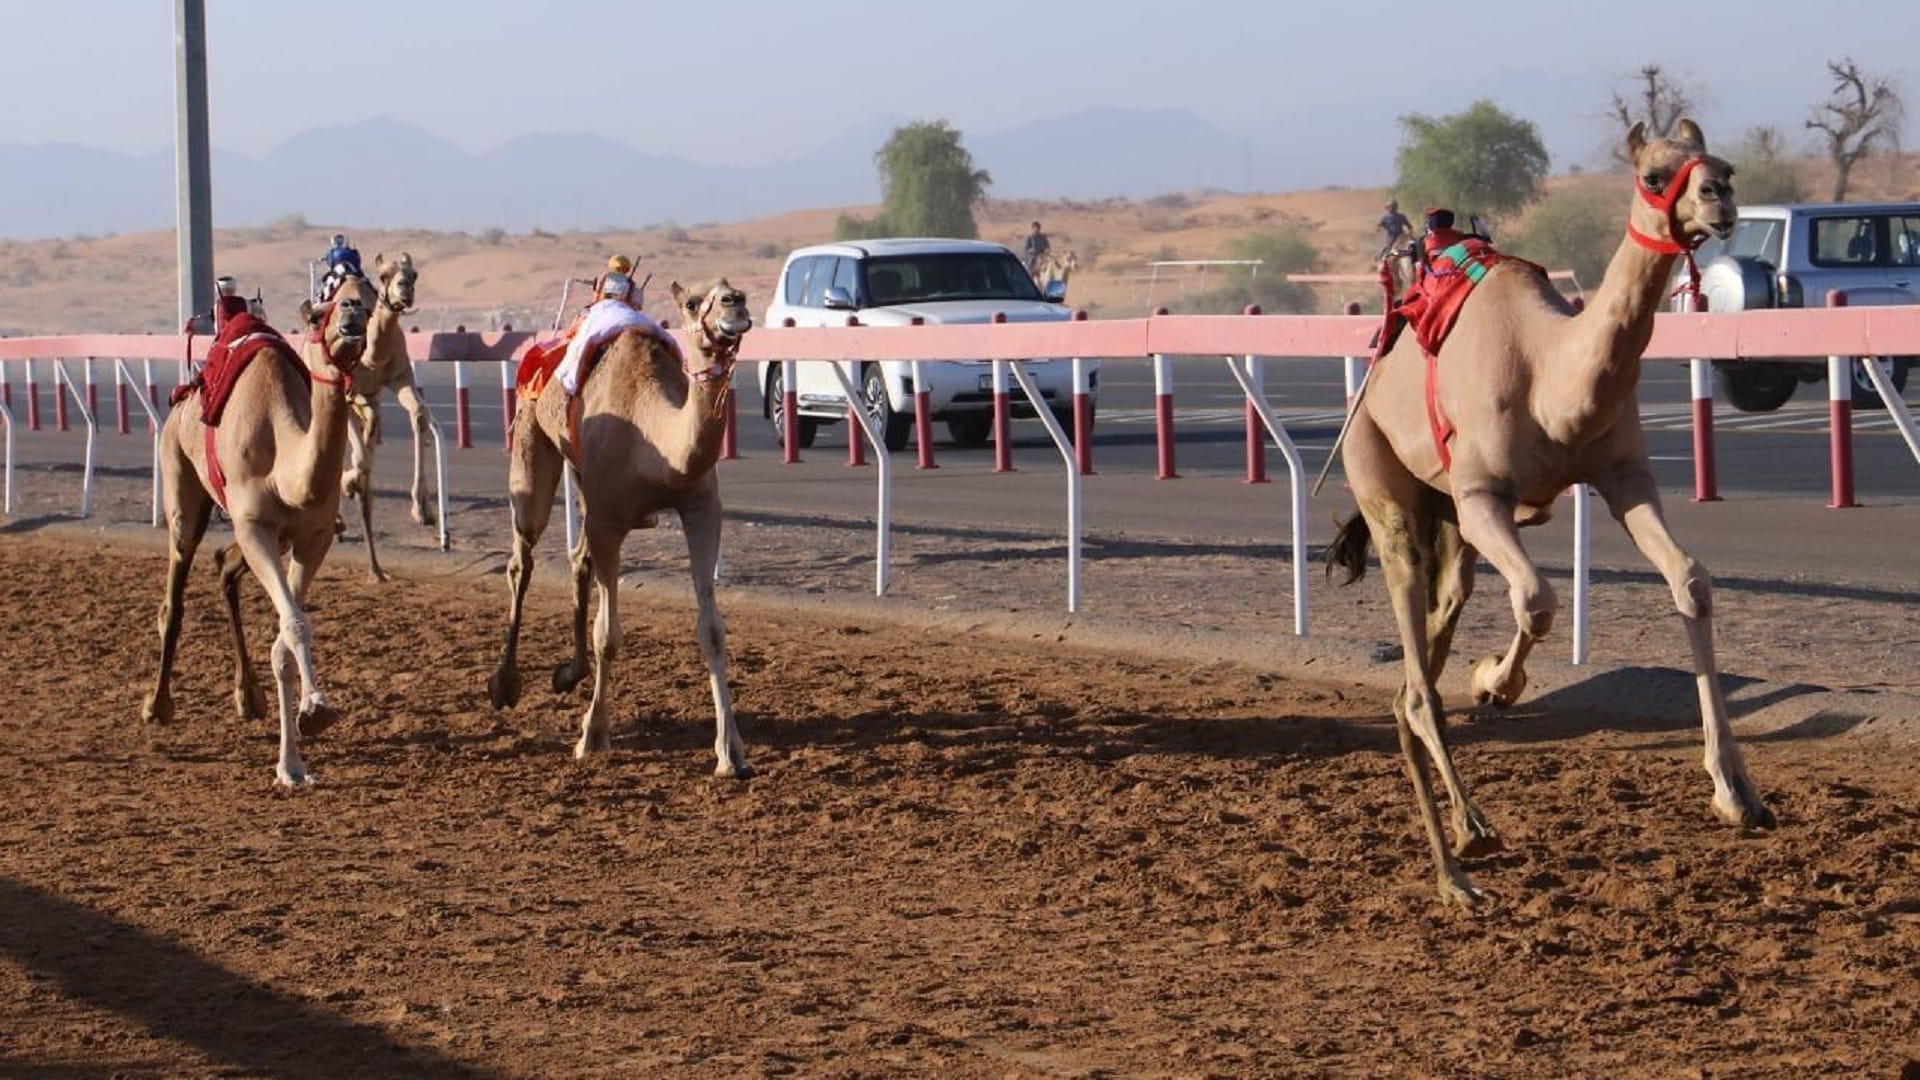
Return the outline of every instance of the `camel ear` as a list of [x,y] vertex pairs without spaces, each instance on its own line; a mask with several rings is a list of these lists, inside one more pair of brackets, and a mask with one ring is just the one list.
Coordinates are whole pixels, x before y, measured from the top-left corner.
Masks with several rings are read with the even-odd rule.
[[1675,131],[1679,138],[1694,143],[1702,151],[1706,150],[1706,140],[1704,134],[1696,122],[1689,118],[1683,117],[1677,123]]
[[310,325],[317,325],[316,310],[310,298],[301,302],[299,313],[301,321]]
[[685,306],[688,294],[686,289],[676,280],[670,283],[670,291],[677,309]]
[[1637,159],[1646,145],[1646,124],[1642,121],[1634,123],[1627,135],[1627,147],[1631,158]]
[[398,260],[398,265],[404,268],[412,268],[412,262],[410,253],[402,252]]
[[377,277],[384,282],[392,273],[394,268],[384,258],[384,253],[376,253],[374,267]]

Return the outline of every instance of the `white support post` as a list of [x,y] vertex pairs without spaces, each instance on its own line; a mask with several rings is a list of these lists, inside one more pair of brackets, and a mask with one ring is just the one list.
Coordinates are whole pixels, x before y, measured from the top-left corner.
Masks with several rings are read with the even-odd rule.
[[1916,430],[1916,424],[1910,409],[1898,390],[1893,384],[1880,358],[1863,356],[1860,361],[1865,365],[1864,370],[1875,387],[1888,412],[1916,460],[1920,463],[1920,430]]
[[573,467],[569,462],[562,465],[563,471],[562,487],[563,491],[563,513],[565,528],[566,545],[570,556],[576,549],[579,539],[579,523],[576,516],[576,495],[573,477]]
[[428,427],[432,440],[437,474],[436,491],[438,515],[437,534],[440,551],[450,551],[450,534],[448,521],[449,501],[447,481],[446,452],[442,430],[437,420],[429,419]]
[[1574,500],[1574,584],[1572,649],[1571,662],[1575,665],[1584,665],[1588,661],[1590,645],[1590,583],[1591,541],[1590,488],[1584,484],[1575,484],[1570,491]]
[[1078,468],[1076,450],[1072,440],[1064,431],[1021,361],[1009,361],[1005,364],[1043,423],[1062,457],[1068,481],[1068,613],[1076,613],[1080,610],[1081,584],[1083,508],[1081,493],[1082,478]]
[[[156,411],[143,392],[131,395],[138,401],[142,410],[148,418],[152,444],[151,493],[151,524],[157,528],[161,523],[162,486],[160,461],[161,445],[160,434],[162,426]],[[138,389],[124,360],[116,359],[116,380],[124,380],[131,389]]]
[[13,513],[14,499],[13,475],[14,471],[14,424],[11,412],[4,402],[0,400],[0,422],[4,422],[4,496],[0,500],[0,510],[9,516]]
[[86,436],[84,456],[82,500],[80,518],[91,517],[93,499],[96,450],[96,425],[93,413],[87,402],[83,389],[70,372],[65,360],[55,360],[56,383],[55,394],[59,393],[62,387],[71,395],[86,424]]
[[1306,636],[1308,624],[1306,509],[1307,490],[1301,457],[1295,444],[1254,384],[1251,357],[1245,369],[1238,358],[1230,356],[1226,358],[1228,368],[1284,457],[1289,472],[1292,560],[1294,600],[1294,631],[1297,636]]
[[884,437],[875,418],[864,407],[858,407],[859,398],[846,366],[839,362],[831,362],[828,366],[842,386],[848,401],[856,404],[847,415],[856,422],[875,453],[877,483],[875,596],[884,596],[890,582],[891,456],[884,444]]

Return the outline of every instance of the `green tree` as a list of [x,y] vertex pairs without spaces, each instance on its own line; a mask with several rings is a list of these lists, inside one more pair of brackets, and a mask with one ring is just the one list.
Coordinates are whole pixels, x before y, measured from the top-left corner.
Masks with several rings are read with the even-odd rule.
[[1730,157],[1736,171],[1734,187],[1738,201],[1742,203],[1790,203],[1804,200],[1806,192],[1792,161],[1784,152],[1784,139],[1777,127],[1752,127],[1740,145]]
[[1287,274],[1311,272],[1320,267],[1320,252],[1299,229],[1282,229],[1237,236],[1229,246],[1232,259],[1260,260],[1261,266],[1229,268],[1223,286],[1193,296],[1177,305],[1181,310],[1199,313],[1237,313],[1250,304],[1257,305],[1267,314],[1312,312],[1316,304],[1310,286],[1286,281]]
[[971,156],[961,143],[961,134],[942,120],[912,123],[896,129],[876,154],[883,193],[883,209],[879,219],[889,232],[900,235],[975,238],[979,235],[972,207],[982,199],[991,179],[989,172],[975,169]]
[[1480,100],[1462,112],[1437,118],[1414,113],[1400,118],[1403,140],[1396,157],[1396,195],[1413,206],[1439,205],[1455,209],[1463,223],[1470,213],[1498,216],[1513,213],[1537,199],[1550,160],[1533,123],[1506,113],[1488,100]]
[[1572,269],[1583,288],[1592,289],[1604,276],[1605,270],[1624,233],[1625,207],[1617,197],[1593,189],[1560,191],[1546,198],[1533,210],[1524,227],[1506,247],[1516,255],[1538,262],[1551,270]]

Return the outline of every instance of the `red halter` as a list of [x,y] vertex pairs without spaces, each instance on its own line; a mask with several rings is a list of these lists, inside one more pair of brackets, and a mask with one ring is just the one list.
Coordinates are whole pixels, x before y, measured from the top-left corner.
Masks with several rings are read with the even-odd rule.
[[307,336],[308,342],[319,345],[321,353],[328,365],[341,374],[339,378],[330,378],[309,368],[309,373],[312,378],[323,385],[338,388],[344,391],[352,372],[352,366],[344,368],[336,361],[326,340],[326,326],[337,315],[337,304],[330,306],[326,315],[321,322],[310,330]]
[[1642,247],[1660,254],[1684,255],[1689,279],[1676,293],[1698,294],[1700,274],[1693,252],[1706,240],[1705,236],[1687,238],[1676,214],[1677,201],[1686,190],[1687,180],[1703,159],[1697,155],[1683,163],[1661,193],[1655,193],[1647,188],[1642,177],[1636,176],[1636,191],[1642,202],[1665,218],[1668,233],[1665,238],[1650,235],[1637,228],[1629,215],[1627,226],[1628,236]]

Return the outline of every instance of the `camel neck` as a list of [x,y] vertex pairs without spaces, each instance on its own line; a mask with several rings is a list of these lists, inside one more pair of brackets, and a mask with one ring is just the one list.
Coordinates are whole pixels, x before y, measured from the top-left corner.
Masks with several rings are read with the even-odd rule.
[[310,374],[310,410],[303,453],[299,455],[298,475],[286,487],[284,493],[291,503],[307,505],[317,502],[329,492],[337,493],[347,447],[347,426],[351,412],[344,386],[337,383],[346,375],[327,360],[321,343],[307,339],[301,346],[301,360]]
[[[689,375],[685,400],[678,414],[680,437],[674,441],[681,453],[670,456],[670,465],[676,473],[688,478],[700,476],[713,468],[718,462],[725,427],[723,394],[729,381],[724,377],[697,379]],[[700,351],[695,362],[703,367],[712,360]]]
[[1624,235],[1601,283],[1574,321],[1579,330],[1565,338],[1577,354],[1568,358],[1584,376],[1572,390],[1586,401],[1613,401],[1624,397],[1638,380],[1640,357],[1651,339],[1655,318],[1667,297],[1676,256],[1652,251]]

